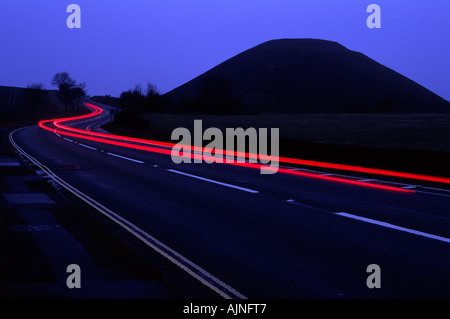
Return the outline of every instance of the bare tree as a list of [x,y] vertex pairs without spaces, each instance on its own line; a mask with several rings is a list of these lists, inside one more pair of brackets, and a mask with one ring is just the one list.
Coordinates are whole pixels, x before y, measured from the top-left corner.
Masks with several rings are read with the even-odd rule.
[[135,86],[134,91],[133,89],[133,94],[138,95],[143,95],[142,91],[143,93],[142,85],[141,83],[137,83]]
[[148,82],[146,91],[147,97],[151,96],[160,95],[157,86],[155,84]]
[[61,73],[56,73],[53,77],[51,82],[53,86],[58,86],[59,92],[65,103],[65,111],[67,115],[68,111],[68,103],[77,98],[79,103],[80,97],[85,96],[86,92],[85,88],[86,86],[85,82],[81,83],[77,83],[74,79],[73,80],[67,72],[59,72]]
[[155,84],[149,82],[147,83],[146,96],[146,110],[152,112],[157,112],[161,111],[161,101],[160,94]]
[[72,97],[77,99],[77,109],[79,112],[80,108],[80,98],[85,96],[87,95],[86,90],[86,84],[85,82],[77,84],[75,87],[74,86],[71,90],[71,93]]
[[27,88],[30,89],[44,90],[45,89],[45,85],[41,82],[37,82],[39,83],[32,83],[27,85]]
[[51,82],[52,85],[57,86],[60,91],[62,86],[66,86],[71,87],[76,85],[76,81],[70,77],[70,75],[66,72],[61,72],[55,74]]

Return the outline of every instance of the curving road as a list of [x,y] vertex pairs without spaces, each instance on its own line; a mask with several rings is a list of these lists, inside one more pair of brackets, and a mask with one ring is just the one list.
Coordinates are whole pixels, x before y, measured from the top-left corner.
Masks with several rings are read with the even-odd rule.
[[[107,137],[107,132],[101,131],[100,125],[110,120],[108,107],[101,105],[96,114],[67,122],[49,121],[13,132],[10,137],[12,143],[64,187],[113,220],[182,272],[187,277],[201,284],[211,297],[238,298],[450,298],[450,194],[448,183],[427,184],[421,181],[360,174],[352,174],[297,168],[282,167],[295,174],[280,173],[265,175],[250,167],[221,164],[173,164],[169,146],[149,145],[142,141],[126,141]],[[368,288],[366,281],[371,274],[366,269],[371,264],[379,265],[381,288]],[[98,132],[106,135],[90,136],[81,132]],[[181,281],[182,289],[190,290],[189,284]],[[65,125],[81,131],[69,131]]]

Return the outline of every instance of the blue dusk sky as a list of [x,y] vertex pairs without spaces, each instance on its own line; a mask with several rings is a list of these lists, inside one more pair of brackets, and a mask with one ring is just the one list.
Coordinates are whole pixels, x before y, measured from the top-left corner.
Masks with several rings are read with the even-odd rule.
[[[413,80],[446,99],[450,101],[450,0],[187,0],[2,0],[0,6],[0,85],[24,87],[33,82],[43,82],[47,89],[52,89],[50,82],[53,75],[58,72],[66,71],[77,81],[86,82],[88,95],[106,95],[119,96],[120,92],[132,88],[139,82],[144,86],[148,81],[156,84],[162,94],[167,92],[241,52],[268,40],[284,38],[315,38],[335,41],[354,51],[358,51]],[[381,29],[369,29],[366,24],[368,4],[377,3],[381,8]],[[81,29],[69,29],[66,24],[67,14],[66,9],[73,2],[81,7]]]

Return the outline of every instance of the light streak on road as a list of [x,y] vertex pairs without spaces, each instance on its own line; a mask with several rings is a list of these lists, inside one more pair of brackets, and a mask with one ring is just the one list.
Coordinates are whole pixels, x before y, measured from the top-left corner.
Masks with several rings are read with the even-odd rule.
[[[88,114],[72,117],[40,121],[38,124],[41,128],[64,135],[83,139],[125,147],[164,154],[171,155],[171,149],[177,144],[171,143],[102,133],[74,128],[63,124],[62,123],[82,120],[92,118],[103,113],[102,109],[90,103],[84,105],[94,111]],[[284,157],[280,157],[276,159],[281,163],[315,167],[354,172],[394,177],[450,184],[450,178],[441,177],[410,173],[348,165],[323,162]],[[415,193],[415,190],[394,187],[367,182],[357,181],[336,177],[306,173],[284,168],[277,168],[279,172],[292,175],[307,177],[362,186],[395,191],[411,193]],[[248,159],[256,159],[273,160],[271,156],[215,149],[215,154],[223,154],[244,157]],[[271,169],[268,165],[256,164],[235,161],[237,162],[227,164],[260,169]],[[180,156],[214,161],[215,157],[198,154],[187,154],[183,153],[178,155]],[[187,145],[184,149],[188,150],[202,152],[211,152],[212,150],[207,148]]]

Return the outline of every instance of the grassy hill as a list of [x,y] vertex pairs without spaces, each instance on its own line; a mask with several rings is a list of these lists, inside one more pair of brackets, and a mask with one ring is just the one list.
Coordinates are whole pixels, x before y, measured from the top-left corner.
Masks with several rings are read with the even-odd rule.
[[[142,125],[138,127],[136,118],[129,125],[119,122],[108,123],[102,127],[118,134],[170,141],[171,132],[177,127],[186,127],[192,132],[194,119],[203,119],[203,128],[218,127],[223,131],[228,127],[280,128],[280,155],[284,156],[436,175],[450,176],[448,165],[450,161],[450,103],[418,84],[360,53],[352,51],[335,42],[310,39],[281,39],[264,43],[241,53],[164,95],[176,105],[174,114],[138,113],[137,118]],[[244,114],[229,114],[217,112],[198,112],[198,102],[212,92],[231,102],[230,91],[241,103]],[[227,103],[216,103],[215,107],[227,106]]]
[[312,39],[281,39],[266,42],[237,55],[179,87],[165,94],[175,104],[196,99],[205,82],[212,78],[220,78],[227,81],[233,94],[241,101],[245,112],[258,113],[450,113],[450,103],[420,85],[358,52],[352,51],[335,42]]
[[279,128],[280,138],[280,156],[372,167],[444,176],[450,176],[448,165],[450,161],[450,114],[280,114],[240,115],[208,115],[180,114],[149,114],[141,116],[149,124],[146,130],[127,127],[122,127],[113,122],[103,125],[104,129],[118,134],[171,142],[171,132],[178,127],[186,127],[192,134],[194,120],[202,119],[203,128],[216,127],[225,132],[226,128],[269,128],[274,127]]
[[57,90],[43,90],[41,95],[35,100],[34,113],[34,119],[32,115],[32,104],[27,88],[0,86],[0,126],[21,125],[31,124],[35,123],[39,120],[48,118],[61,116],[65,114],[65,105],[59,96]]

